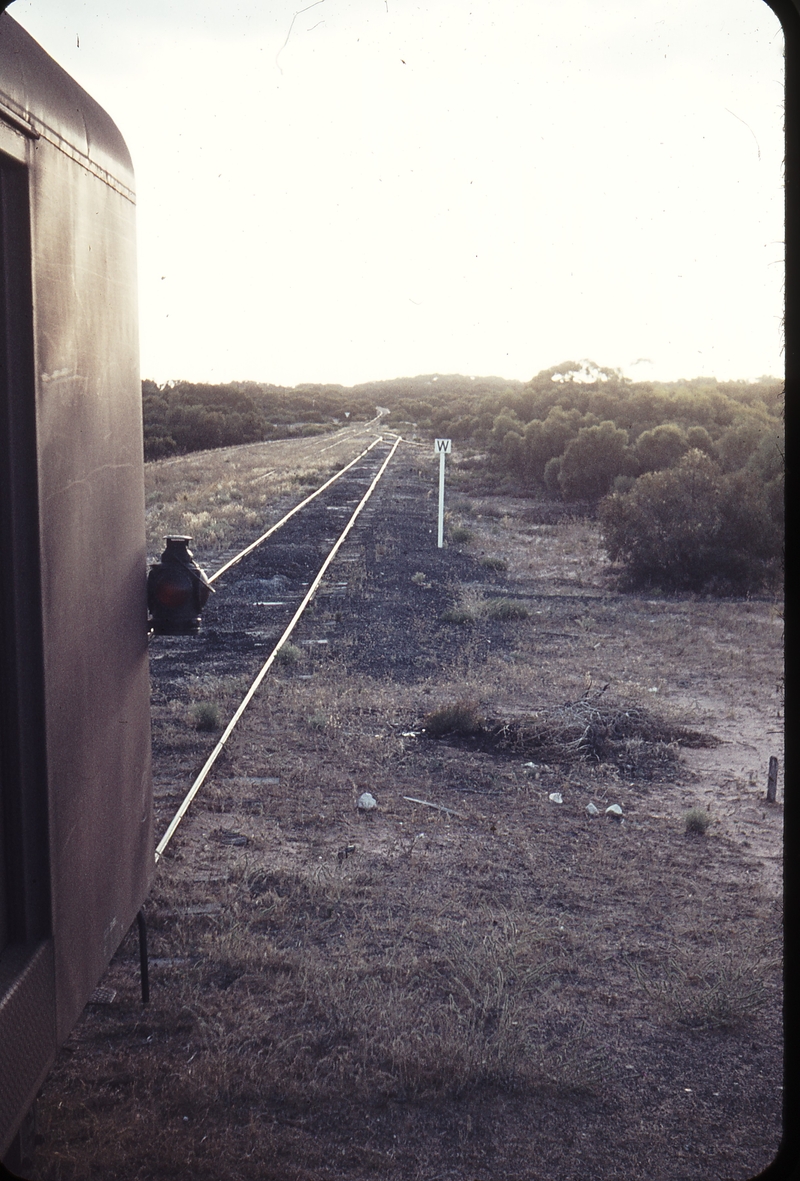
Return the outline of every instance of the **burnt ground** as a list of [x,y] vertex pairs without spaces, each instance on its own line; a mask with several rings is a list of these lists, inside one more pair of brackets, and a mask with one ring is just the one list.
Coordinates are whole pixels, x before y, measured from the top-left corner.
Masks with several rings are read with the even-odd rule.
[[[763,805],[766,760],[781,726],[775,674],[781,632],[774,603],[629,596],[615,592],[589,527],[519,503],[463,500],[450,526],[464,542],[436,549],[433,462],[403,447],[292,639],[291,658],[270,673],[158,867],[148,913],[152,958],[150,1007],[140,1008],[134,937],[124,942],[102,983],[115,999],[89,1005],[40,1098],[36,1178],[371,1178],[562,1181],[640,1177],[679,1181],[752,1177],[775,1156],[781,1128],[780,891],[781,806]],[[199,706],[215,706],[223,724],[278,635],[336,531],[301,518],[225,578],[197,640],[154,639],[151,648],[158,836],[219,735],[196,729]],[[707,831],[688,832],[684,818],[691,807],[707,813]],[[378,802],[366,813],[355,806],[364,791]],[[345,513],[319,505],[322,523]]]

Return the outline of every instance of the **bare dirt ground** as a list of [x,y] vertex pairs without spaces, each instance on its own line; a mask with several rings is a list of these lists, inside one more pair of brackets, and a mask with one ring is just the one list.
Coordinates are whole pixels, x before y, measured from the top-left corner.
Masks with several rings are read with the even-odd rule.
[[[623,595],[615,590],[592,524],[530,502],[452,494],[449,547],[435,548],[434,459],[404,447],[294,640],[292,656],[269,676],[159,866],[149,903],[152,1003],[140,1004],[135,938],[128,936],[102,982],[114,1001],[90,1004],[57,1063],[38,1103],[38,1147],[31,1178],[348,1179],[594,1181],[625,1177],[684,1181],[751,1178],[774,1158],[781,1132],[780,976],[782,803],[764,804],[768,756],[782,756],[782,617],[776,601]],[[154,658],[154,748],[159,836],[217,735],[196,730],[197,706],[214,705],[226,721],[259,661],[243,653],[239,665],[207,639],[188,660],[180,689]],[[298,577],[287,542],[263,553],[244,578]],[[457,706],[468,724],[434,739],[436,714]],[[700,808],[710,820],[704,833],[686,831],[687,811]],[[367,813],[355,806],[364,791],[378,801]]]

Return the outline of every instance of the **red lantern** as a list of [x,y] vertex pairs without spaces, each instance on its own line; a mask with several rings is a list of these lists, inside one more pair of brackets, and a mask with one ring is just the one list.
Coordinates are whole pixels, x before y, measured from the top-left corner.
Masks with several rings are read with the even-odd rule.
[[203,570],[195,563],[192,553],[188,548],[189,536],[171,536],[166,538],[166,547],[159,561],[150,568],[147,583],[147,598],[150,615],[149,626],[154,634],[169,635],[197,634],[200,626],[200,615],[213,589]]

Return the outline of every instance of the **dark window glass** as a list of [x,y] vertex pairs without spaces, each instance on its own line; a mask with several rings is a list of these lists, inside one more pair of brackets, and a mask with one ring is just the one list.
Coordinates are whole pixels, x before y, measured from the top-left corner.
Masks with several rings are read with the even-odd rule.
[[9,944],[42,938],[48,928],[44,745],[38,533],[30,227],[27,168],[0,154],[0,553],[3,565],[0,580],[0,951]]

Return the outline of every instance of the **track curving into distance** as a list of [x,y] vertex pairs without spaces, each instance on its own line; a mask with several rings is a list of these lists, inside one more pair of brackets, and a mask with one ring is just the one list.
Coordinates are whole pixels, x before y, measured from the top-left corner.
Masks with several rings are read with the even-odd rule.
[[337,472],[327,481],[292,509],[258,538],[229,560],[208,579],[212,583],[257,548],[294,516],[330,487],[352,468],[377,445],[383,441],[383,436],[379,436],[367,448],[348,464]]

